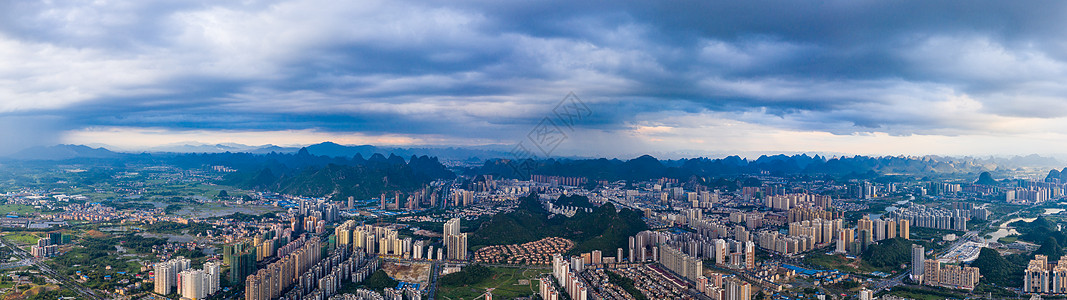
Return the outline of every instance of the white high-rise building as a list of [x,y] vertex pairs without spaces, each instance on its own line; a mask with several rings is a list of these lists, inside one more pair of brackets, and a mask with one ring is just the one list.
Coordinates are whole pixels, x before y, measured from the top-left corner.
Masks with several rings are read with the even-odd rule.
[[182,271],[179,275],[179,293],[183,299],[188,299],[197,300],[206,298],[205,274],[203,270],[193,269]]
[[443,235],[445,244],[445,248],[447,251],[447,259],[458,260],[466,260],[467,248],[467,234],[460,232],[460,218],[452,218],[444,224]]
[[216,261],[212,261],[204,263],[204,269],[190,269],[190,260],[180,257],[168,261],[155,264],[154,269],[154,292],[163,295],[167,295],[176,292],[184,299],[204,299],[220,290],[221,263]]
[[878,241],[886,239],[886,221],[879,219],[875,219],[873,222],[873,240]]
[[165,262],[156,263],[154,269],[154,274],[155,278],[154,283],[154,292],[163,295],[167,295],[173,292],[178,283],[179,274],[190,267],[191,261],[183,257],[179,257]]
[[725,264],[725,261],[727,256],[726,241],[722,239],[714,239],[715,247],[714,245],[715,253],[715,262],[717,265],[721,265]]
[[211,261],[204,264],[204,270],[206,277],[207,294],[210,295],[215,293],[220,290],[220,285],[221,263],[217,261]]
[[450,235],[458,235],[460,232],[460,226],[461,218],[453,218],[445,222],[443,231],[443,235],[446,237]]
[[749,300],[751,296],[751,285],[747,282],[736,278],[732,278],[726,281],[726,300]]
[[173,271],[169,262],[161,262],[155,264],[154,273],[154,292],[161,295],[169,295],[172,291],[172,287],[169,282],[177,275]]

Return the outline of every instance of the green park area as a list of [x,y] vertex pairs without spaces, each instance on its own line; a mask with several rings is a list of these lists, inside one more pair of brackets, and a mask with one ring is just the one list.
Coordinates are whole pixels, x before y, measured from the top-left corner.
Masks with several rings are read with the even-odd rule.
[[3,232],[3,238],[8,241],[12,242],[19,245],[31,245],[36,244],[40,237],[33,233],[23,232]]
[[543,269],[505,268],[474,266],[467,266],[463,271],[443,276],[440,280],[437,295],[440,299],[455,300],[469,300],[482,297],[487,290],[492,288],[493,297],[500,299],[512,299],[520,297],[527,297],[538,291],[539,283],[536,279],[542,274],[549,271]]
[[37,211],[33,206],[18,204],[4,204],[0,206],[0,215],[16,214],[21,216],[30,213]]

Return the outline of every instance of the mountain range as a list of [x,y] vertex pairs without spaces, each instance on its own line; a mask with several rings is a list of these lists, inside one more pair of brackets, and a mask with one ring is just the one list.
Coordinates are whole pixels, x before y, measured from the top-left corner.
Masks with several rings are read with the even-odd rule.
[[160,146],[137,152],[116,150],[109,150],[107,145],[93,145],[94,147],[82,145],[66,145],[40,146],[28,148],[7,156],[8,159],[25,160],[65,160],[77,158],[115,158],[130,154],[150,153],[156,154],[205,153],[236,153],[267,154],[271,153],[288,154],[295,153],[302,149],[306,149],[311,155],[334,157],[353,157],[358,154],[364,157],[370,157],[375,154],[393,154],[404,157],[428,155],[447,161],[470,161],[480,163],[485,159],[509,156],[505,150],[497,150],[492,147],[474,147],[470,148],[448,147],[428,147],[416,148],[382,147],[370,145],[342,145],[328,141],[303,147],[290,147],[271,145],[252,146],[232,143],[220,144],[213,144],[183,143]]

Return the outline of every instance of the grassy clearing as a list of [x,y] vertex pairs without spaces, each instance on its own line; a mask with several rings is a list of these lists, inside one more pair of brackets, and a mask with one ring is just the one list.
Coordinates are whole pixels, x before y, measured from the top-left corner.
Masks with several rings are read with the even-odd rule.
[[[492,276],[474,285],[454,286],[439,286],[438,291],[438,297],[442,299],[461,300],[459,299],[469,300],[478,298],[484,294],[487,288],[495,288],[492,292],[495,299],[511,299],[519,297],[526,297],[532,295],[539,287],[539,282],[535,279],[547,270],[535,269],[503,268],[489,267],[492,272]],[[519,279],[526,279],[530,280],[529,284],[518,284]]]
[[0,206],[0,215],[5,215],[15,213],[13,214],[23,215],[37,211],[33,207],[28,205],[14,204],[4,204]]
[[1006,236],[1008,237],[1004,237],[997,240],[998,243],[1007,244],[1013,243],[1017,241],[1018,240],[1018,236]]
[[19,232],[17,233],[7,233],[3,234],[3,238],[9,241],[19,245],[32,245],[36,244],[40,237],[32,233],[24,232]]

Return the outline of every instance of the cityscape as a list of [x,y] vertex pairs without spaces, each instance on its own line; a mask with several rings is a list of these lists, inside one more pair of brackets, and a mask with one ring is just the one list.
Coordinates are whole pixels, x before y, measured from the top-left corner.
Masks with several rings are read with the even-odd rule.
[[[4,183],[2,281],[5,297],[40,299],[679,299],[834,299],[1023,298],[1058,295],[1067,291],[1062,246],[1066,171],[1019,165],[986,172],[995,163],[951,158],[905,158],[766,156],[753,160],[728,158],[661,160],[648,156],[613,163],[595,159],[574,159],[530,169],[535,175],[524,178],[519,170],[499,168],[506,158],[448,168],[435,157],[362,156],[360,147],[321,143],[287,153],[112,154],[111,158],[78,157],[59,160],[8,160]],[[954,172],[919,172],[914,175],[887,175],[826,167],[860,161],[878,161],[862,169],[899,168],[900,164],[958,164]],[[318,153],[345,149],[353,155],[329,156]],[[584,165],[604,163],[592,177]],[[61,144],[40,151],[85,148]],[[741,169],[709,169],[716,164],[733,164]]]
[[225,0],[0,1],[0,300],[826,300],[1067,299],[1067,2],[1029,1],[996,2],[848,0],[810,1],[593,1]]

